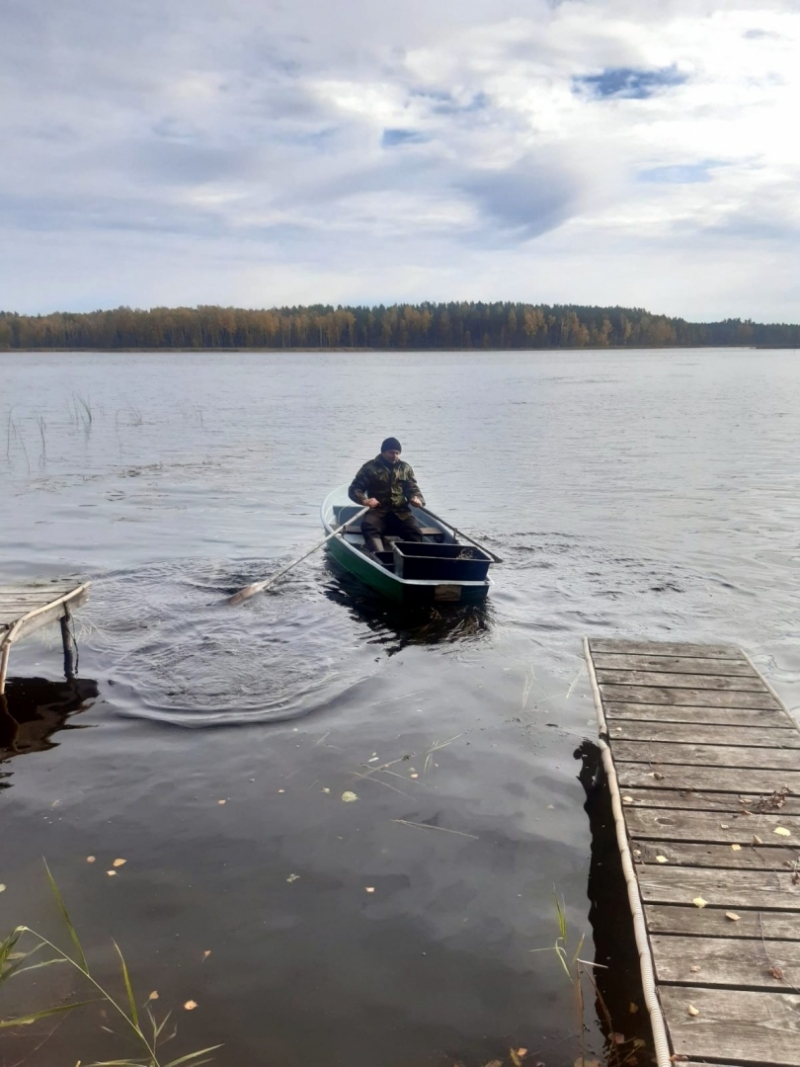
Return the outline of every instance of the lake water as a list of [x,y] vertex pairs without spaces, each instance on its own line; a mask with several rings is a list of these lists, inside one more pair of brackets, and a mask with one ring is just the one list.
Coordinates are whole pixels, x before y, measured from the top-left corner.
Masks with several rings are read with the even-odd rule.
[[[165,1059],[220,1041],[214,1062],[225,1066],[476,1067],[524,1046],[527,1064],[572,1065],[581,1048],[572,988],[552,950],[557,933],[554,896],[564,896],[572,948],[585,932],[582,957],[611,963],[606,990],[618,1032],[647,1035],[645,1012],[626,1014],[637,994],[623,914],[598,909],[599,898],[618,895],[602,807],[590,811],[597,833],[594,852],[575,750],[597,732],[580,646],[583,634],[741,643],[790,707],[800,706],[800,499],[795,452],[800,434],[800,364],[794,351],[663,351],[442,354],[0,354],[0,575],[9,580],[72,576],[93,579],[92,596],[77,618],[81,678],[99,689],[38,747],[1,764],[0,934],[21,922],[63,937],[41,866],[46,856],[100,973],[116,984],[111,937],[121,943],[141,999],[158,990],[157,1006],[176,1009],[178,1032]],[[486,609],[404,617],[314,555],[272,594],[231,609],[224,595],[272,573],[321,537],[318,506],[328,489],[346,482],[388,434],[398,435],[430,504],[503,556]],[[94,1006],[66,1018],[39,1050],[48,1028],[2,1038],[6,1062],[39,1067],[131,1053],[124,1040],[99,1029],[105,1020]],[[60,637],[53,627],[12,652],[9,707],[21,717],[61,695],[57,687],[25,688],[20,678],[59,679]],[[15,994],[27,1010],[76,989],[72,976],[48,971]],[[585,1021],[588,1051],[602,1056],[604,1037],[589,997]]]

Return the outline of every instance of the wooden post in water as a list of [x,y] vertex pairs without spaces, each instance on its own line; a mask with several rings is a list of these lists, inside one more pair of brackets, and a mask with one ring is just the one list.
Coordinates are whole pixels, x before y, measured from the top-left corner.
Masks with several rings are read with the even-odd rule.
[[2,651],[0,654],[0,696],[4,694],[8,663],[10,652],[10,642],[6,642],[2,647]]
[[71,616],[68,605],[65,604],[64,613],[60,619],[60,623],[64,656],[64,673],[67,680],[71,681],[75,678],[74,665],[74,654],[73,656],[74,645],[70,629]]

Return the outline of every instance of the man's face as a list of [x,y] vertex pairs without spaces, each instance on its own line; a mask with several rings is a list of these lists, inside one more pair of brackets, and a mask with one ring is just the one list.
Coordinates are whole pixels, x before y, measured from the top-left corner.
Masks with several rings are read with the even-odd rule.
[[388,450],[381,453],[383,459],[388,463],[392,465],[396,464],[400,456],[400,451],[396,450]]

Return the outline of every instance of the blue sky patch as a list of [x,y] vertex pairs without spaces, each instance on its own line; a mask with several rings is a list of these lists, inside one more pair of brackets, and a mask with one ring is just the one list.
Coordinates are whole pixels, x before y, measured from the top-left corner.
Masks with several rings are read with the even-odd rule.
[[460,104],[451,97],[447,100],[437,102],[431,109],[436,114],[444,115],[467,114],[477,112],[483,110],[489,106],[489,97],[483,92],[477,92],[467,104]]
[[660,166],[640,171],[637,176],[639,181],[648,183],[667,184],[691,184],[707,182],[711,180],[710,170],[720,165],[712,160],[691,164],[677,164]]
[[687,80],[686,75],[681,74],[675,66],[651,70],[623,67],[606,69],[597,74],[579,76],[573,77],[573,88],[578,91],[587,90],[594,96],[601,99],[614,98],[637,99],[647,99],[662,89],[679,85]]
[[406,144],[411,144],[422,143],[428,139],[423,134],[416,130],[399,128],[388,128],[384,129],[381,142],[384,147],[393,147]]

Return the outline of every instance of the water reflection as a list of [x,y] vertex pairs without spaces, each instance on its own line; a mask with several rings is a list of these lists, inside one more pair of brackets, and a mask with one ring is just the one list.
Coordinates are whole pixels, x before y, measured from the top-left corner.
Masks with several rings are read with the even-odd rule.
[[372,643],[380,645],[387,656],[394,656],[410,645],[436,645],[450,642],[479,641],[490,634],[493,618],[493,610],[490,599],[477,604],[446,603],[411,607],[395,604],[371,589],[352,575],[332,558],[327,558],[325,566],[328,580],[324,592],[328,599],[347,608],[352,619],[367,625],[373,634]]
[[71,717],[89,708],[98,695],[97,681],[73,678],[62,682],[54,682],[39,678],[9,679],[4,695],[0,695],[0,762],[4,762],[13,756],[50,749],[58,744],[51,738],[58,730],[81,729],[85,727],[71,722]]
[[641,981],[639,957],[634,935],[627,890],[617,843],[612,807],[599,748],[587,740],[574,753],[583,762],[579,777],[586,792],[585,810],[589,818],[591,833],[591,856],[587,893],[590,903],[589,920],[592,927],[595,950],[593,977],[596,984],[596,1014],[605,1039],[609,1064],[624,1063],[629,1067],[652,1062],[652,1039]]

